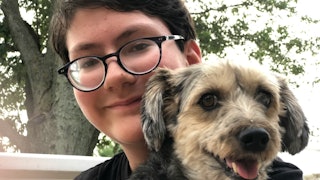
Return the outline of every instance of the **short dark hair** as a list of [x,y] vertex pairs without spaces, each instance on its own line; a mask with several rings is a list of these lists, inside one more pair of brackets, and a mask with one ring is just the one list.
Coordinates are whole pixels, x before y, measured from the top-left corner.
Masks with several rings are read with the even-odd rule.
[[[181,0],[60,0],[56,1],[56,5],[54,13],[52,17],[50,28],[50,38],[54,49],[62,59],[65,63],[69,61],[68,55],[68,51],[66,45],[66,33],[69,27],[75,13],[77,9],[81,8],[96,7],[103,7],[111,9],[122,12],[127,12],[137,10],[142,12],[148,15],[157,17],[164,21],[172,34],[182,35],[185,39],[185,41],[192,39],[196,39],[196,35],[193,21],[188,10],[186,8]],[[180,50],[183,50],[183,43],[178,44]]]

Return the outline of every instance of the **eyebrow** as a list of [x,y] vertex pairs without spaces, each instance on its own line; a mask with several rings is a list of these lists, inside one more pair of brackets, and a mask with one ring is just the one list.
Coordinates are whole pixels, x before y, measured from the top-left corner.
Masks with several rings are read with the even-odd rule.
[[[138,24],[134,24],[130,26],[115,38],[112,42],[112,43],[120,46],[120,45],[125,43],[128,42],[128,39],[131,35],[136,33],[140,31],[145,32],[145,34],[156,32],[156,30],[150,29],[150,25],[144,23],[140,23]],[[75,46],[70,52],[77,53],[83,51],[89,51],[89,50],[101,48],[101,45],[97,43],[93,42],[84,42],[86,43],[81,43]]]
[[79,44],[74,47],[76,48],[73,48],[71,52],[78,52],[92,49],[96,49],[96,48],[101,46],[95,43],[82,43],[84,44]]
[[115,37],[115,41],[114,39],[115,43],[124,41],[125,40],[133,34],[138,31],[140,30],[137,28],[131,28],[127,30],[122,33],[116,38]]
[[144,36],[138,37],[135,38],[141,38],[148,37],[152,34],[157,32],[157,30],[153,28],[150,24],[146,24],[142,22],[142,23],[130,25],[127,29],[117,36],[113,41],[114,44],[116,44],[120,45],[128,42],[128,40],[133,40],[135,39],[130,39],[131,36],[135,34],[139,34]]

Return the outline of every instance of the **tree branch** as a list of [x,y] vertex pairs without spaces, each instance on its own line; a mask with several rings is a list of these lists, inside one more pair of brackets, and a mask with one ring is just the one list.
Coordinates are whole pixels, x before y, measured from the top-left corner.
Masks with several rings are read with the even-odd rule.
[[237,4],[229,5],[230,6],[225,5],[225,4],[219,7],[215,8],[209,8],[203,10],[205,11],[190,13],[194,15],[199,15],[211,12],[212,11],[223,11],[227,9],[236,7],[249,6],[253,4],[250,0]]
[[[39,44],[34,36],[35,33],[31,27],[30,29],[30,25],[23,20],[20,14],[18,0],[3,0],[1,6],[1,8],[4,14],[10,30],[10,34],[12,35],[14,41],[22,56],[24,61],[28,61],[30,62],[26,62],[26,64],[35,63],[30,61],[36,61],[41,55],[39,48]],[[32,52],[34,53],[29,53]]]
[[41,113],[43,111],[49,111],[50,107],[42,107],[43,104],[42,101],[46,101],[50,102],[51,95],[48,89],[50,89],[52,85],[52,80],[53,78],[52,73],[54,72],[53,61],[45,61],[45,57],[40,50],[39,38],[33,28],[27,22],[23,20],[20,13],[19,8],[18,0],[2,0],[1,8],[5,16],[5,21],[10,30],[10,33],[13,39],[15,45],[20,53],[25,66],[27,75],[26,77],[26,88],[28,91],[26,94],[27,100],[32,103],[28,103],[38,106],[27,107],[27,111],[29,111],[32,115]]

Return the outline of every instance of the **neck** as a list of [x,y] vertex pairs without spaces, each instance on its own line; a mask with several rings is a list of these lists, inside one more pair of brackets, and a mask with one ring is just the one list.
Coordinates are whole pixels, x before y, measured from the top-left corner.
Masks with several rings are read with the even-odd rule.
[[143,143],[139,145],[123,145],[122,148],[128,159],[131,170],[134,171],[136,168],[147,160],[149,153],[147,146],[145,143]]

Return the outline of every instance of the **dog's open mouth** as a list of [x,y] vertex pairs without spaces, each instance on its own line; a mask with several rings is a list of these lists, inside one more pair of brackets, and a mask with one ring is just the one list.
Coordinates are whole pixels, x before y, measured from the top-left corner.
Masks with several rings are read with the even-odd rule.
[[250,158],[237,159],[233,158],[228,158],[222,159],[218,156],[211,154],[221,166],[222,167],[224,168],[227,176],[232,177],[235,179],[248,180],[253,180],[257,178],[259,174],[260,164],[257,160]]
[[228,158],[226,159],[225,160],[225,164],[235,173],[244,179],[248,179],[249,180],[254,179],[258,176],[259,168],[259,164],[257,160],[248,159],[232,160]]

